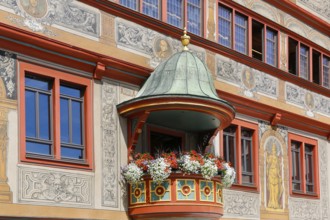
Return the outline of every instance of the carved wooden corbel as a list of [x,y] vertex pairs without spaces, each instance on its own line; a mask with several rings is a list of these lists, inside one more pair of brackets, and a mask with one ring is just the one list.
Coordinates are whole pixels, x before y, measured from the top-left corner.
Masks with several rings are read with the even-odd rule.
[[282,116],[280,113],[276,113],[271,120],[271,124],[272,126],[276,126],[281,119],[281,115]]
[[150,113],[150,112],[145,111],[147,112],[145,112],[137,117],[137,121],[135,126],[136,127],[132,128],[132,131],[128,141],[128,159],[130,162],[133,158],[132,159],[132,154],[134,150],[136,143],[137,145],[139,135],[142,133],[142,128],[146,121]]
[[97,64],[94,71],[93,76],[94,79],[102,80],[102,78],[104,74],[106,68],[105,64],[101,63],[102,62],[97,62]]

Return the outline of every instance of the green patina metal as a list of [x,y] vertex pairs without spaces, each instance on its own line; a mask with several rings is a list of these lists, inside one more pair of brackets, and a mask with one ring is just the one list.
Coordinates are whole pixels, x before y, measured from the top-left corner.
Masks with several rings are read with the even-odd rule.
[[165,95],[178,95],[197,96],[201,98],[209,98],[217,100],[221,100],[220,99],[217,94],[214,86],[212,77],[209,71],[203,62],[197,57],[189,51],[183,51],[175,54],[166,61],[160,64],[151,75],[137,95],[137,98],[152,96]]

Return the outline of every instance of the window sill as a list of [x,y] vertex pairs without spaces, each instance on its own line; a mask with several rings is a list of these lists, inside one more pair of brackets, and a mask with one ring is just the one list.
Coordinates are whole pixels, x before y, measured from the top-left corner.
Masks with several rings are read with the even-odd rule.
[[83,160],[78,160],[64,159],[58,160],[53,158],[55,157],[51,156],[43,156],[31,154],[27,154],[25,158],[21,159],[21,162],[24,162],[48,166],[55,166],[61,168],[61,167],[66,168],[79,169],[88,170],[92,170],[93,168],[91,164],[87,161]]
[[233,184],[230,188],[230,189],[235,190],[243,191],[248,192],[255,193],[259,193],[259,190],[257,186],[253,185],[247,185]]
[[315,193],[305,193],[297,191],[292,191],[290,194],[291,196],[301,198],[305,198],[316,199],[320,199],[320,195],[319,195]]

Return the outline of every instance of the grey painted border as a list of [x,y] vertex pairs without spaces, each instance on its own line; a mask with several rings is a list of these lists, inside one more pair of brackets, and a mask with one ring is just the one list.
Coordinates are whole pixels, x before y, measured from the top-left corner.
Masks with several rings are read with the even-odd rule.
[[20,16],[21,18],[10,16],[7,17],[11,22],[21,26],[27,27],[31,30],[35,32],[41,32],[47,35],[53,36],[57,35],[46,26],[58,25],[68,31],[73,30],[79,33],[85,34],[89,36],[98,38],[100,35],[100,12],[92,9],[91,7],[83,4],[78,1],[68,0],[45,0],[45,8],[38,8],[45,11],[45,15],[42,17],[35,17],[28,13],[24,8],[21,3],[27,0],[0,0],[0,5],[6,8],[13,13]]
[[86,175],[68,172],[58,169],[50,169],[28,166],[29,167],[22,166],[18,166],[18,203],[30,203],[40,205],[49,205],[69,207],[75,206],[76,207],[93,207],[94,184],[93,175]]
[[119,180],[118,167],[119,147],[118,128],[119,124],[118,119],[117,110],[116,106],[118,102],[118,84],[117,84],[104,80],[103,82],[101,95],[102,105],[102,111],[101,115],[102,127],[102,205],[108,207],[119,208]]

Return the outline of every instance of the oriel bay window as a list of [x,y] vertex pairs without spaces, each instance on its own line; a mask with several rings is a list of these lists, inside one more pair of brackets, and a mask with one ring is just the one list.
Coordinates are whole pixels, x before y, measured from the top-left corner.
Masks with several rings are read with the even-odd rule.
[[188,31],[197,35],[203,35],[202,27],[203,29],[203,8],[204,2],[201,0],[169,0],[165,1],[155,0],[119,0],[120,4],[129,8],[135,10],[152,17],[161,20],[179,28],[187,27]]
[[312,139],[293,134],[289,134],[289,144],[290,148],[289,152],[290,166],[290,174],[291,178],[290,183],[291,195],[303,195],[319,197],[319,192],[318,177],[319,179],[318,170],[318,160],[317,141]]
[[21,76],[20,80],[21,86],[21,91],[20,95],[21,99],[21,116],[20,123],[24,129],[21,130],[21,157],[22,161],[52,164],[86,168],[91,168],[92,143],[91,130],[90,80],[85,78],[42,67],[36,66],[32,64],[20,62]]
[[236,181],[236,185],[258,188],[258,165],[257,153],[258,149],[257,144],[257,125],[252,123],[236,119],[232,123],[232,124],[220,132],[222,141],[221,142],[221,154],[226,161],[230,161],[235,168],[237,172]]

